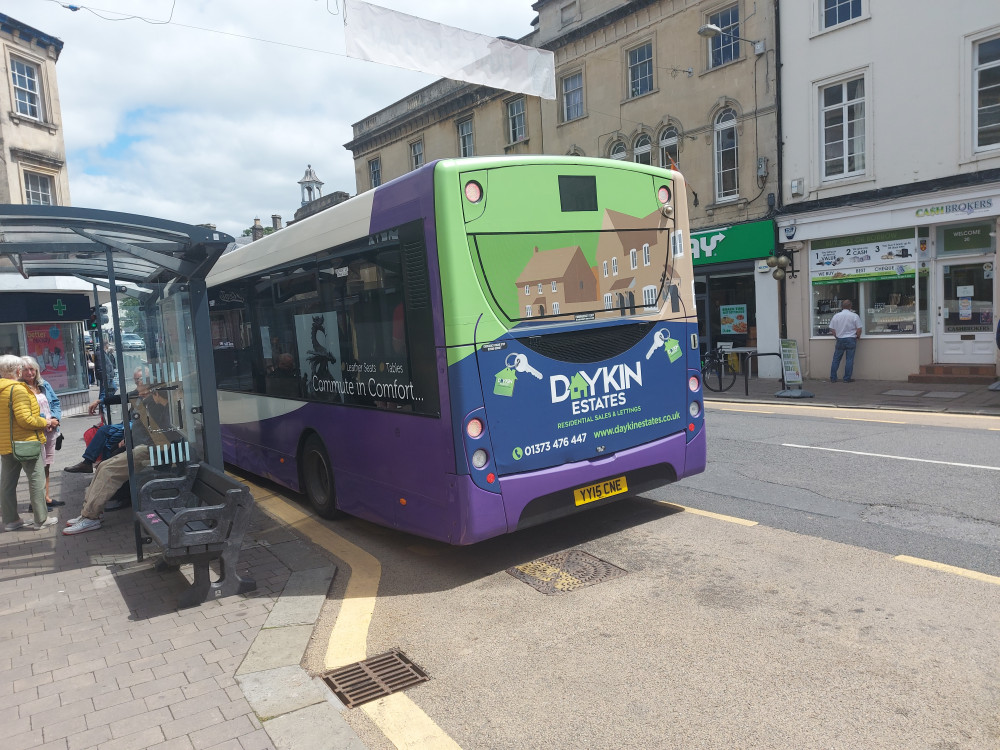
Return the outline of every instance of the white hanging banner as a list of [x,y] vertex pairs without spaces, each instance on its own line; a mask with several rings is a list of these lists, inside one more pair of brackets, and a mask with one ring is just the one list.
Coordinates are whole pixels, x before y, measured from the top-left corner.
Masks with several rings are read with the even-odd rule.
[[423,72],[451,79],[480,84],[507,91],[523,93],[551,100],[555,99],[554,53],[548,51],[444,25],[356,0],[350,0],[345,17],[346,55],[355,58]]

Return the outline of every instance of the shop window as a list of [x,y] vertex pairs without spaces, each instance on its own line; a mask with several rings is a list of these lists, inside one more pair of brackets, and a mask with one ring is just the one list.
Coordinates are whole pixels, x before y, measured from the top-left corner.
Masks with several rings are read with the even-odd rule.
[[902,278],[863,282],[861,291],[865,306],[862,317],[864,334],[872,335],[913,334],[917,332],[916,311],[916,290],[913,275]]
[[6,354],[18,356],[23,356],[20,345],[20,340],[18,334],[18,326],[15,324],[0,324],[0,354]]

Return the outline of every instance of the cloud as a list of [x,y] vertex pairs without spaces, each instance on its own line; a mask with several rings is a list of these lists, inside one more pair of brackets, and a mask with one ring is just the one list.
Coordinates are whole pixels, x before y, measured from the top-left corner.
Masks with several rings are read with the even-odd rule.
[[[211,223],[236,236],[258,216],[268,225],[274,212],[289,220],[300,203],[299,180],[310,163],[325,183],[324,192],[355,192],[354,161],[342,145],[353,138],[352,124],[436,80],[430,76],[345,58],[342,17],[327,10],[342,11],[342,0],[182,0],[98,0],[96,7],[159,19],[172,18],[172,24],[156,25],[137,20],[108,21],[84,10],[73,12],[47,0],[6,0],[3,13],[64,41],[57,70],[73,205],[149,215],[189,223]],[[377,4],[476,32],[517,38],[531,31],[531,0],[479,0],[475,3],[428,0],[417,7],[403,0],[377,0]]]

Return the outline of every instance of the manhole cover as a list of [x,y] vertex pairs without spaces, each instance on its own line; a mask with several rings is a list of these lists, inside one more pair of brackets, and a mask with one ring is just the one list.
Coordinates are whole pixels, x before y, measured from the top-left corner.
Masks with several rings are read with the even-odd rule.
[[626,571],[581,550],[576,549],[556,553],[506,570],[510,575],[530,585],[544,594],[555,594],[568,592],[625,575]]
[[429,676],[397,648],[389,652],[349,665],[331,671],[320,676],[347,708],[353,708],[428,680]]

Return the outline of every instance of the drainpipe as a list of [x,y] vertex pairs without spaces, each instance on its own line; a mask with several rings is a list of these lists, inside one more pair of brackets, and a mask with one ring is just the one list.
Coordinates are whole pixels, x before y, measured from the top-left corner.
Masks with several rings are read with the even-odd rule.
[[[777,178],[778,186],[774,213],[779,215],[783,207],[783,142],[781,81],[782,77],[780,14],[780,0],[774,0],[775,97],[777,153]],[[787,303],[785,283],[784,279],[780,282],[779,299],[779,311],[780,317],[779,326],[780,338],[787,338]],[[773,221],[776,250],[781,239],[778,232],[777,222]]]

